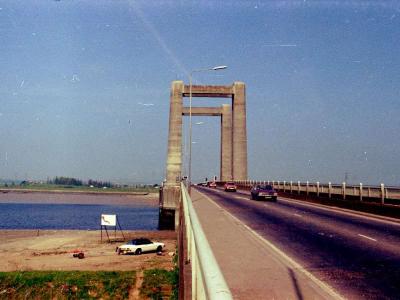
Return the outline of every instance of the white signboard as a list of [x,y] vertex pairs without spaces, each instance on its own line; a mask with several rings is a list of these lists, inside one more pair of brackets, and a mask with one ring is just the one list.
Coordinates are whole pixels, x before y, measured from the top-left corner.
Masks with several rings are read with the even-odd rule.
[[101,225],[104,226],[116,226],[116,215],[110,215],[102,214],[101,217]]

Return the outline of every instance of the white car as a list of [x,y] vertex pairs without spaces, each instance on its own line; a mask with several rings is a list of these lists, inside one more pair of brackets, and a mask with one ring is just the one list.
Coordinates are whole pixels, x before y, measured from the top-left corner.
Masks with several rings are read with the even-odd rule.
[[116,252],[119,254],[134,254],[139,255],[144,252],[151,252],[153,251],[158,252],[162,252],[165,247],[165,244],[160,242],[153,242],[150,240],[146,238],[137,238],[139,239],[134,239],[125,244],[120,246],[116,248]]

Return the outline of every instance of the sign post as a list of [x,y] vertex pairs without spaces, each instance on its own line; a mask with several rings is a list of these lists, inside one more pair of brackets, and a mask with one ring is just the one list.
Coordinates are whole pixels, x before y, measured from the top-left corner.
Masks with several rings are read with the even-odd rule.
[[102,241],[103,231],[103,227],[105,231],[108,239],[108,242],[111,242],[108,232],[107,226],[108,227],[112,227],[114,230],[114,240],[116,240],[116,236],[117,224],[121,233],[123,238],[125,239],[122,229],[122,228],[118,220],[117,215],[102,214],[101,217],[101,243]]

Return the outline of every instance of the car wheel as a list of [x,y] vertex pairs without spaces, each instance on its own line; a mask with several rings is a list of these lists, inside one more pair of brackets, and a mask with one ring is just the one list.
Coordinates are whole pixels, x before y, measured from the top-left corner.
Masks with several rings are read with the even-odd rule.
[[254,200],[254,196],[251,192],[251,200]]
[[275,202],[277,202],[277,197],[273,197],[272,200]]
[[140,255],[142,252],[142,250],[140,248],[136,250],[135,253],[136,255]]
[[156,252],[162,252],[162,246],[158,246],[156,250]]
[[83,259],[84,257],[84,253],[82,252],[81,251],[78,255],[78,259]]

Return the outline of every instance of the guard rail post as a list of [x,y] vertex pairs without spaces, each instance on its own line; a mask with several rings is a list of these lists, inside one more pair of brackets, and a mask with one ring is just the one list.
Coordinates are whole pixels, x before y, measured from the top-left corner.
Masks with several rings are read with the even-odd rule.
[[381,204],[384,205],[385,203],[385,187],[383,183],[382,182],[380,186],[381,194]]
[[344,201],[346,198],[346,182],[343,182],[342,185],[342,195]]
[[320,191],[320,183],[319,182],[315,183],[317,184],[317,191],[316,194],[317,192],[317,197],[319,197]]
[[330,181],[328,184],[328,198],[331,199],[332,191],[332,184]]
[[298,188],[298,193],[300,196],[301,191],[300,190],[300,181],[297,182]]
[[290,194],[292,194],[293,188],[293,181],[290,181]]
[[309,193],[309,181],[306,181],[306,194],[308,197]]
[[364,184],[360,183],[359,191],[360,195],[360,202],[364,201],[363,200],[363,185]]

